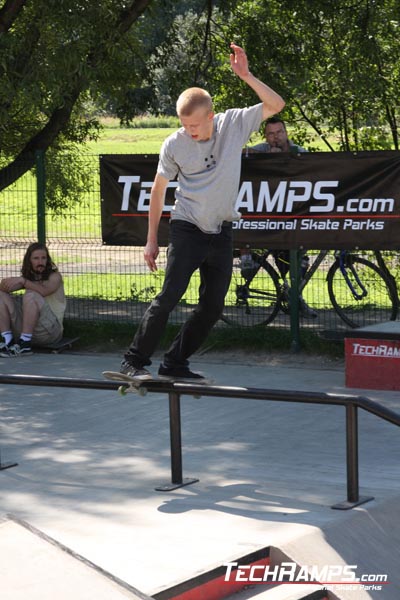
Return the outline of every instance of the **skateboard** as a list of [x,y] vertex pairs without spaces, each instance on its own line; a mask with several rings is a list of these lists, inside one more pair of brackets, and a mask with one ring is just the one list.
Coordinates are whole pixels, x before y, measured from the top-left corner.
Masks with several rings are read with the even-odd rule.
[[[143,378],[144,379],[134,378],[116,371],[103,371],[103,375],[105,378],[113,381],[122,382],[117,391],[122,395],[126,395],[128,393],[136,393],[141,396],[145,396],[148,391],[146,384],[156,382],[167,382],[174,383],[178,382],[185,383],[194,383],[194,380],[182,379],[183,378],[175,379],[159,377]],[[212,383],[211,379],[202,380],[202,385],[211,385]],[[193,398],[200,398],[202,394],[193,394]]]
[[64,337],[58,342],[47,344],[44,346],[34,346],[34,351],[49,352],[53,354],[57,354],[62,352],[66,350],[72,349],[73,344],[81,338],[77,337],[68,338]]

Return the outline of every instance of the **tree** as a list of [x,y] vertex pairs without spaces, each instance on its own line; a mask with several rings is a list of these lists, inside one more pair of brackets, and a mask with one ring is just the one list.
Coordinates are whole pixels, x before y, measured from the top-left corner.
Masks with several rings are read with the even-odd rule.
[[[141,36],[148,40],[150,31],[153,43],[143,74],[143,85],[141,89],[134,88],[122,89],[120,94],[113,96],[114,110],[123,122],[128,124],[140,111],[148,111],[154,114],[175,114],[175,102],[182,90],[188,87],[197,86],[210,88],[210,74],[217,65],[213,64],[215,59],[212,49],[212,39],[216,34],[213,24],[215,19],[222,20],[229,17],[238,0],[173,0],[157,5],[151,16],[146,16],[146,34]],[[228,41],[224,61],[228,60]],[[158,32],[156,38],[154,32]]]
[[[123,54],[125,38],[135,24],[140,23],[140,19],[151,0],[41,0],[5,0],[0,9],[0,75],[2,83],[0,90],[0,190],[11,184],[34,165],[35,151],[51,149],[55,155],[66,149],[70,149],[82,141],[96,135],[98,128],[97,121],[84,118],[84,102],[89,96],[95,98],[100,93],[121,83],[121,73],[126,77],[126,69],[118,69]],[[131,35],[130,77],[137,85],[135,65],[145,61],[139,42]],[[52,198],[55,207],[60,199]]]
[[[288,104],[283,115],[297,127],[300,143],[305,141],[304,123],[310,124],[324,140],[332,131],[339,132],[339,148],[345,150],[399,148],[397,91],[399,87],[400,67],[400,6],[397,0],[314,0],[311,11],[309,0],[251,0],[238,2],[229,19],[215,23],[223,40],[231,38],[245,46],[254,72],[282,94]],[[221,105],[250,101],[249,91],[243,86],[238,86],[228,71],[223,72],[218,68],[214,76],[220,78],[221,84],[217,99]],[[218,60],[226,51],[216,39],[215,52]]]

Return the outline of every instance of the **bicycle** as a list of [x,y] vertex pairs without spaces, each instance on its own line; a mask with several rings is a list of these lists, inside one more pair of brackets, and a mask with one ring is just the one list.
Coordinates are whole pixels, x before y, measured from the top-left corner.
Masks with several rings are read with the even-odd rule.
[[[378,265],[350,250],[334,251],[332,264],[329,268],[326,278],[330,302],[338,316],[352,329],[375,323],[396,319],[399,301],[396,283],[379,251],[374,252]],[[269,260],[272,250],[256,251],[247,251],[251,258],[244,265],[239,251],[235,252],[232,278],[233,302],[229,303],[229,293],[222,319],[229,324],[242,326],[267,325],[274,321],[280,310],[289,314],[290,287],[286,277],[282,277]],[[320,250],[299,284],[300,298],[303,291],[323,261],[332,250]]]

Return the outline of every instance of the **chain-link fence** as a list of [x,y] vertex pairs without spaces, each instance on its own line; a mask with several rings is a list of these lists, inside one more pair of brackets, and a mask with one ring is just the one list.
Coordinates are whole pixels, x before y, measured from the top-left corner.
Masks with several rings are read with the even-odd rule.
[[[63,276],[68,300],[66,318],[93,321],[138,322],[149,302],[161,288],[165,263],[165,248],[162,248],[158,262],[159,271],[151,274],[144,263],[142,247],[120,246],[108,246],[102,243],[101,228],[101,208],[99,162],[99,155],[86,155],[91,178],[90,192],[83,195],[80,203],[59,214],[47,209],[44,224],[38,214],[38,194],[36,173],[31,171],[0,193],[0,278],[19,275],[23,256],[28,244],[44,235],[51,255]],[[346,329],[348,325],[333,308],[327,282],[328,271],[335,261],[334,253],[328,253],[323,259],[302,294],[304,303],[300,305],[300,325],[318,330],[331,330]],[[227,298],[227,315],[229,321],[242,326],[265,322],[266,318],[254,318],[255,310],[268,313],[275,300],[267,297],[256,300],[240,298],[240,286],[247,285],[241,274],[240,256],[234,259],[234,274]],[[196,272],[184,297],[172,315],[170,322],[175,323],[181,322],[197,303],[199,277]],[[281,299],[273,321],[274,326],[290,328],[290,303]],[[382,254],[396,281],[399,261],[397,252],[386,252]],[[261,269],[257,276],[257,287],[254,279],[247,288],[264,289],[271,278],[265,269]],[[379,314],[379,321],[391,317],[391,308],[384,299],[379,299],[383,307]],[[377,317],[368,317],[369,306],[364,301],[363,310],[367,322],[372,322]],[[308,251],[311,266],[318,255],[318,251]],[[266,262],[279,274],[271,255]],[[372,253],[366,253],[372,262],[376,263],[376,255]],[[228,326],[222,320],[220,326]]]

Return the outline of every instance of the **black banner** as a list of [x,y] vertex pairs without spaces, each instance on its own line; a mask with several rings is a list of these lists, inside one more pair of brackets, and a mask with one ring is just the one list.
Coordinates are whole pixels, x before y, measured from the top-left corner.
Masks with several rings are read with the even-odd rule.
[[[255,154],[243,155],[241,181],[236,206],[242,217],[233,223],[235,245],[239,247],[248,244],[255,248],[293,249],[298,248],[327,249],[400,249],[400,151],[365,151],[357,153],[304,153],[296,155]],[[104,243],[116,245],[146,245],[147,217],[151,188],[158,162],[158,155],[102,155],[100,159],[100,175],[102,206],[102,235]],[[174,191],[178,182],[170,182],[159,230],[159,245],[167,246],[169,215],[174,202]]]

